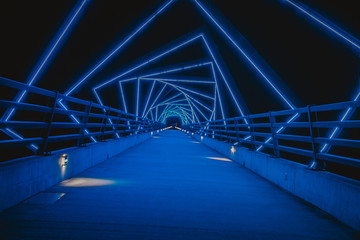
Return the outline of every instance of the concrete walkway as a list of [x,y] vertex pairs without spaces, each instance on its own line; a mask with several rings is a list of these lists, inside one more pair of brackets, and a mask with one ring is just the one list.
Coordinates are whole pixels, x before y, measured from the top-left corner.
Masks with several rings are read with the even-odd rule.
[[169,130],[146,142],[96,166],[75,177],[55,186],[0,214],[0,239],[152,239],[156,240],[193,239],[292,239],[354,239],[354,232],[325,214],[318,209],[287,193],[249,171],[178,131]]

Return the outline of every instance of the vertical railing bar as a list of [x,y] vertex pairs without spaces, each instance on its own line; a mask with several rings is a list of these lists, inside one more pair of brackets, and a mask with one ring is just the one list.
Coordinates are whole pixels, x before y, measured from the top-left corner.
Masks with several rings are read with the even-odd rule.
[[109,106],[107,111],[106,118],[104,118],[102,127],[101,132],[102,132],[100,141],[105,141],[104,139],[105,129],[107,125],[107,121],[108,122],[111,109],[111,107]]
[[[309,129],[311,140],[313,156],[313,160],[309,162],[308,167],[309,169],[314,170],[321,170],[325,168],[325,162],[317,158],[317,146],[315,142],[315,134],[313,124],[313,118],[311,112],[311,105],[308,105],[307,108],[308,121],[309,125]],[[314,112],[315,116],[315,121],[319,121],[318,120],[317,112]],[[317,131],[319,137],[319,128],[317,128]]]
[[55,95],[49,121],[48,122],[47,130],[45,134],[43,143],[41,147],[40,148],[40,154],[42,155],[46,155],[51,154],[45,150],[47,150],[47,146],[48,140],[50,134],[52,122],[53,122],[53,118],[55,113],[55,110],[59,94],[58,90]]
[[88,124],[89,117],[92,107],[93,102],[91,101],[89,101],[89,105],[87,107],[86,111],[86,115],[83,122],[83,126],[80,128],[80,132],[81,136],[78,141],[78,146],[84,146],[83,141],[84,143],[85,134],[85,130]]
[[118,135],[118,130],[121,117],[121,112],[118,112],[118,117],[116,121],[116,124],[114,132],[114,136],[113,136],[115,140],[116,138],[117,133]]
[[255,150],[255,146],[253,140],[254,142],[254,136],[253,134],[254,128],[252,127],[253,121],[252,117],[251,119],[249,115],[246,115],[246,117],[249,123],[249,127],[248,130],[249,128],[250,140],[250,150]]
[[276,120],[274,116],[273,117],[271,110],[269,113],[269,119],[271,131],[272,136],[273,140],[273,150],[274,154],[276,157],[280,157],[280,154],[278,144],[278,140],[275,128],[274,127],[274,123],[276,123]]

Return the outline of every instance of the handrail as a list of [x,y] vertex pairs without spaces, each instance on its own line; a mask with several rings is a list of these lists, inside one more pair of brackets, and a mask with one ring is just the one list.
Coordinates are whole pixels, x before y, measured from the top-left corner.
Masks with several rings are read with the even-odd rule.
[[[306,158],[308,167],[315,170],[324,169],[327,161],[360,168],[360,144],[359,133],[355,136],[349,136],[349,132],[360,131],[360,119],[355,119],[351,120],[347,119],[330,119],[340,111],[352,111],[359,110],[360,106],[360,101],[350,101],[323,105],[315,105],[289,110],[276,111],[229,118],[190,124],[182,127],[184,131],[199,134],[203,136],[212,138],[248,148],[254,151],[264,150],[276,157],[280,157],[280,154],[286,155],[293,154]],[[287,118],[297,115],[299,121],[293,121],[289,122]],[[341,133],[345,129],[347,133],[339,135],[334,135],[333,132]],[[324,149],[329,149],[331,146],[331,153],[327,153]],[[345,151],[339,147],[347,149]]]
[[[26,146],[34,151],[38,154],[44,155],[49,154],[51,150],[61,149],[63,143],[76,140],[78,146],[83,146],[90,142],[90,138],[95,142],[110,139],[116,139],[122,136],[127,136],[156,131],[164,129],[164,124],[110,107],[68,96],[55,92],[28,85],[8,79],[0,77],[0,85],[6,87],[17,90],[25,90],[37,96],[48,99],[49,104],[39,103],[29,103],[4,100],[0,100],[0,109],[8,110],[14,108],[19,112],[20,120],[4,120],[0,121],[0,129],[14,139],[0,139],[0,148],[12,148]],[[69,106],[76,105],[76,109],[69,107],[68,111],[59,106],[59,101],[64,102]],[[26,137],[19,134],[27,128]],[[57,143],[56,147],[48,147],[52,143]],[[43,120],[28,120],[25,118],[35,118]],[[73,122],[70,118],[78,120]]]

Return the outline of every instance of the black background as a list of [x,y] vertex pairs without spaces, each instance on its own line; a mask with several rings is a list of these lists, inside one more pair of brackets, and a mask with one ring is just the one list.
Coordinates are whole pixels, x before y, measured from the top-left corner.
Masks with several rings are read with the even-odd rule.
[[[299,106],[310,104],[319,104],[351,100],[359,88],[359,55],[342,40],[332,35],[281,1],[258,0],[248,1],[213,0],[206,2],[213,6],[213,11],[223,14],[236,30],[243,35],[276,73],[284,84],[279,83],[284,91],[289,90],[288,96]],[[48,89],[64,92],[82,76],[111,49],[164,1],[131,1],[99,0],[90,2],[74,28],[35,85]],[[95,99],[90,90],[96,83],[113,75],[124,65],[151,51],[192,31],[204,26],[210,31],[251,113],[280,109],[285,107],[275,101],[265,101],[274,97],[264,83],[234,51],[205,18],[190,1],[184,0],[176,3],[165,13],[114,58],[100,71],[91,78],[86,86],[76,96],[87,99]],[[25,82],[48,45],[77,1],[64,0],[54,1],[37,0],[33,1],[2,1],[0,19],[1,45],[0,76],[18,81]],[[355,36],[359,38],[360,26],[356,0],[338,1],[320,0],[302,1]],[[112,100],[108,102],[116,102],[117,96]],[[192,59],[190,50],[188,58]]]

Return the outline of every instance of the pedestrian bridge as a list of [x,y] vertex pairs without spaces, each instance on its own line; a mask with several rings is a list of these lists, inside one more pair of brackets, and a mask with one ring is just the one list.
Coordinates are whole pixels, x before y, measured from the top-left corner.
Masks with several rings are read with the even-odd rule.
[[[211,149],[187,134],[174,130],[167,130],[153,136],[148,140],[49,188],[5,211],[0,215],[2,239],[354,239],[356,232],[322,211],[287,192],[227,157]],[[70,161],[84,161],[80,158]]]
[[[279,14],[279,19],[269,24],[270,30],[264,33],[256,32],[265,24],[250,26],[256,34],[248,39],[261,38],[259,51],[207,0],[163,0],[159,6],[154,5],[128,29],[128,34],[107,35],[106,30],[115,30],[122,18],[100,27],[103,33],[97,33],[91,24],[105,16],[114,17],[108,10],[126,9],[123,1],[101,1],[79,0],[36,63],[24,64],[33,67],[25,79],[1,72],[0,81],[0,239],[231,239],[356,239],[360,237],[360,138],[360,92],[357,85],[360,40],[298,0],[274,1],[265,5],[259,2],[250,7],[263,21],[269,21]],[[17,64],[40,54],[15,58]],[[100,39],[83,36],[109,37],[105,47]],[[292,24],[287,24],[288,11],[293,12]],[[73,38],[69,37],[77,24],[80,30]],[[271,30],[280,23],[287,23],[276,31]],[[233,11],[235,21],[241,20],[237,11]],[[65,39],[74,44],[65,49]],[[147,1],[126,1],[136,5]],[[323,49],[312,55],[311,49]],[[60,61],[52,61],[58,53]],[[306,64],[309,72],[302,74]],[[60,67],[50,69],[50,63]],[[321,39],[313,44],[315,38]]]

